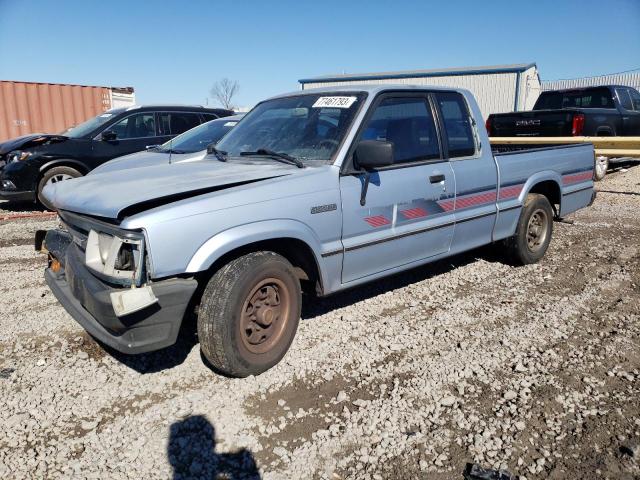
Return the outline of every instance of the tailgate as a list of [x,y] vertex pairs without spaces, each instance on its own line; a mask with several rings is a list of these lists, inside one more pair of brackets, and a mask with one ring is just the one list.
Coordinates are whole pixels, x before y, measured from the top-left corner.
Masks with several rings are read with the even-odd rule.
[[571,136],[572,130],[573,116],[578,112],[571,110],[538,110],[540,111],[519,112],[491,115],[491,136],[500,137],[525,136],[542,136],[546,137],[559,136]]

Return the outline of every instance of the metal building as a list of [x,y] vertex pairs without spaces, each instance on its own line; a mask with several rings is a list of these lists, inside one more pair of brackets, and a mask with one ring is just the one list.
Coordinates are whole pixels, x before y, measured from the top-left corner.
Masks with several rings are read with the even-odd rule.
[[536,63],[495,66],[471,67],[358,74],[338,74],[298,80],[303,90],[317,87],[359,84],[401,84],[447,86],[468,89],[474,94],[485,119],[489,114],[531,109],[540,92],[540,81]]
[[634,71],[589,77],[548,81],[542,82],[542,90],[548,90],[567,89],[593,86],[608,85],[622,85],[632,87],[640,91],[640,69]]

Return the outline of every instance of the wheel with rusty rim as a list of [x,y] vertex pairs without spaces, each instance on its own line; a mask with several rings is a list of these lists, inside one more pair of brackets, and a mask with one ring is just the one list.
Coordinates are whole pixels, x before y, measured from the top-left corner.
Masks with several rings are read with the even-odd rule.
[[550,243],[553,229],[553,210],[549,201],[544,195],[536,194],[529,194],[525,200],[517,226],[515,235],[506,242],[510,256],[516,263],[523,264],[530,264],[539,261],[544,255]]
[[202,353],[215,369],[230,376],[242,377],[260,374],[278,363],[286,353],[292,343],[299,322],[301,305],[301,288],[292,266],[285,258],[273,252],[254,252],[231,261],[219,269],[210,280],[203,294],[198,316],[198,332]]

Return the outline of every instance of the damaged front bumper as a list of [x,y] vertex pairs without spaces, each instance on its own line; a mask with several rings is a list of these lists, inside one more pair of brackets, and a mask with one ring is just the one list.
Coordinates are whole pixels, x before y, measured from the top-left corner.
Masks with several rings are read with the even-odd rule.
[[175,343],[186,310],[197,287],[197,281],[193,279],[173,278],[148,284],[158,301],[129,315],[117,316],[111,301],[111,294],[117,292],[125,292],[131,289],[113,286],[93,275],[85,265],[82,253],[66,232],[59,230],[47,231],[43,246],[48,250],[50,257],[49,267],[45,271],[45,280],[58,300],[72,317],[92,336],[120,352],[133,354],[157,350],[171,345]]

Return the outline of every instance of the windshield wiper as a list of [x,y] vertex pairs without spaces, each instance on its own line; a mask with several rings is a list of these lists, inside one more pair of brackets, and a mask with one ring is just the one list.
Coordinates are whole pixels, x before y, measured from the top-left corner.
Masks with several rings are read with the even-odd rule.
[[220,150],[218,150],[215,146],[215,144],[211,144],[207,146],[207,154],[214,154],[219,161],[227,162],[227,152]]
[[254,151],[248,151],[240,152],[240,156],[264,156],[272,158],[279,161],[297,166],[299,168],[304,168],[304,163],[297,158],[283,152],[277,152],[267,149],[261,148]]

